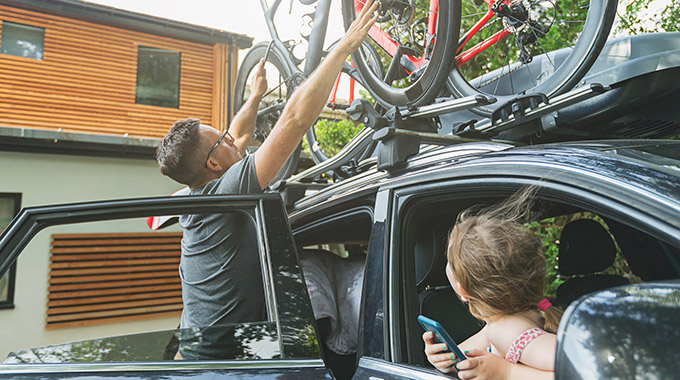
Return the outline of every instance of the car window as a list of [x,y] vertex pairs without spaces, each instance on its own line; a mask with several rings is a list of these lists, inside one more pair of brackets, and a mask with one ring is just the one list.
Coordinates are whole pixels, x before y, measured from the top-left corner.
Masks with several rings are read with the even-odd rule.
[[[564,309],[581,296],[602,289],[657,280],[680,279],[679,251],[677,247],[663,238],[662,234],[656,235],[650,233],[650,226],[644,221],[622,217],[620,209],[604,209],[603,205],[591,199],[570,200],[542,194],[539,189],[535,218],[523,226],[541,240],[546,254],[546,296]],[[416,321],[417,315],[423,314],[440,322],[458,344],[479,330],[483,325],[473,318],[452,290],[444,272],[446,262],[445,253],[448,234],[459,213],[469,207],[490,205],[512,195],[511,190],[502,196],[498,191],[488,190],[488,196],[456,196],[452,193],[439,193],[437,198],[429,194],[420,194],[405,202],[399,214],[400,237],[394,238],[399,244],[400,301],[405,306],[399,320],[404,326],[398,330],[404,342],[401,362],[432,368],[423,354],[422,329]]]
[[[0,257],[18,257],[18,276],[28,290],[14,311],[0,315],[2,357],[9,363],[130,362],[193,360],[227,360],[320,358],[311,308],[298,265],[283,206],[278,196],[257,196],[162,198],[166,202],[122,201],[114,205],[80,205],[37,208],[21,214],[0,241]],[[163,207],[168,215],[196,213],[206,213],[238,224],[238,235],[249,237],[240,241],[252,259],[243,282],[260,292],[248,300],[224,298],[226,305],[211,298],[194,300],[216,322],[204,325],[180,326],[187,287],[199,286],[217,277],[222,287],[239,275],[232,273],[227,278],[219,279],[219,270],[226,263],[218,261],[201,263],[205,267],[180,270],[180,263],[188,258],[181,255],[182,228],[178,225],[158,231],[150,231],[146,217],[164,215]],[[226,310],[241,310],[252,304],[261,305],[259,312],[232,322],[219,317]]]
[[362,297],[365,263],[372,218],[372,209],[367,207],[359,207],[319,218],[310,223],[293,226],[301,264],[313,310],[326,364],[339,378],[350,378],[356,367],[357,352],[359,348],[359,320]]

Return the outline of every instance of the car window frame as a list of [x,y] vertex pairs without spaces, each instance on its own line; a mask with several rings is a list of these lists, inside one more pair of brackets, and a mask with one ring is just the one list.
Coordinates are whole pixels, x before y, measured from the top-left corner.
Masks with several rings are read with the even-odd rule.
[[[542,185],[541,198],[546,197],[550,200],[563,203],[573,201],[575,205],[612,218],[640,230],[662,241],[679,246],[678,235],[672,235],[680,232],[673,224],[665,223],[663,217],[667,214],[647,201],[638,209],[622,200],[608,195],[616,189],[610,185],[603,189],[593,186],[592,178],[586,184],[559,178],[559,173],[553,171],[549,177],[540,172],[520,175],[521,168],[516,168],[504,175],[487,175],[464,176],[465,172],[452,178],[450,174],[437,179],[424,182],[414,180],[402,186],[389,185],[379,191],[393,191],[391,209],[388,220],[388,229],[392,231],[387,238],[385,250],[387,266],[386,275],[392,287],[385,301],[385,318],[387,341],[386,350],[385,359],[392,363],[408,366],[414,366],[407,362],[408,355],[404,347],[408,347],[408,335],[405,331],[404,314],[408,306],[396,291],[408,285],[403,283],[402,272],[401,250],[406,246],[401,232],[407,217],[406,213],[413,205],[413,201],[442,194],[449,196],[453,199],[478,198],[494,194],[498,197],[507,197],[524,185]],[[460,190],[452,194],[452,189]],[[412,321],[411,326],[418,324]],[[658,214],[653,214],[658,209]]]
[[[254,218],[257,226],[260,254],[269,320],[276,323],[280,345],[280,360],[226,360],[208,363],[202,362],[180,362],[182,368],[259,368],[268,367],[324,367],[318,343],[314,354],[299,348],[299,331],[312,332],[308,340],[318,342],[311,305],[302,276],[290,226],[281,197],[277,192],[252,195],[184,196],[130,199],[23,208],[0,237],[0,268],[3,272],[14,262],[33,237],[47,227],[74,223],[148,217],[150,215],[208,213],[212,212],[245,211]],[[72,370],[92,370],[108,372],[130,371],[134,368],[141,371],[162,371],[178,367],[178,362],[134,362],[94,363],[69,363],[0,365],[0,370],[21,373],[26,371],[53,372],[65,366]],[[296,305],[290,304],[291,293],[298,296]]]

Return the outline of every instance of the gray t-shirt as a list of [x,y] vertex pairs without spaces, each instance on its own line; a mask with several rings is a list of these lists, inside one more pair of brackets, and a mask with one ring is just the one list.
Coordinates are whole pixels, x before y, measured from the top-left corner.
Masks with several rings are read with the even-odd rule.
[[[252,218],[244,213],[225,213],[181,215],[179,221],[184,230],[181,246],[182,254],[179,268],[184,306],[181,321],[181,328],[200,327],[207,327],[219,324],[266,320],[263,285],[257,240],[256,226]],[[225,172],[221,178],[212,181],[201,189],[193,190],[190,194],[250,194],[262,192],[255,172],[254,155],[248,155]]]

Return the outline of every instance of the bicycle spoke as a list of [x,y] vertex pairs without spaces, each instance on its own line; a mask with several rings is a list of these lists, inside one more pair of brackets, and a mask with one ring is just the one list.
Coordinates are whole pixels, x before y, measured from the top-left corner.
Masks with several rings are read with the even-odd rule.
[[[394,3],[402,4],[403,5],[410,6],[411,4],[406,0],[395,0]],[[414,4],[414,9],[424,10],[429,13],[430,9],[422,6],[418,6],[417,4]],[[359,3],[363,5],[365,5],[365,0],[360,0]],[[437,14],[437,12],[433,12],[436,14]]]
[[[511,69],[510,68],[508,63],[510,55],[510,54],[506,52],[506,55],[505,60],[502,66],[500,75],[496,78],[495,77],[496,82],[496,86],[495,86],[493,94],[497,94],[499,83],[500,85],[500,78],[504,76],[503,71],[507,65],[509,73]],[[514,86],[512,82],[512,77],[510,73],[511,82],[511,88],[514,94]],[[514,36],[513,34],[513,38],[517,38]]]

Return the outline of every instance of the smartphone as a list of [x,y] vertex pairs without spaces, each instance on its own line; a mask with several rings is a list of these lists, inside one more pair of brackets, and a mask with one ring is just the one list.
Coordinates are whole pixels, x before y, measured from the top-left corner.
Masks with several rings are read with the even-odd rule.
[[447,332],[438,322],[431,319],[420,314],[417,318],[419,322],[425,330],[433,333],[435,341],[439,343],[445,343],[449,349],[456,357],[458,361],[466,360],[467,358],[450,336]]
[[271,40],[269,44],[265,53],[264,58],[264,62],[267,62],[270,52],[274,43],[274,40]]

